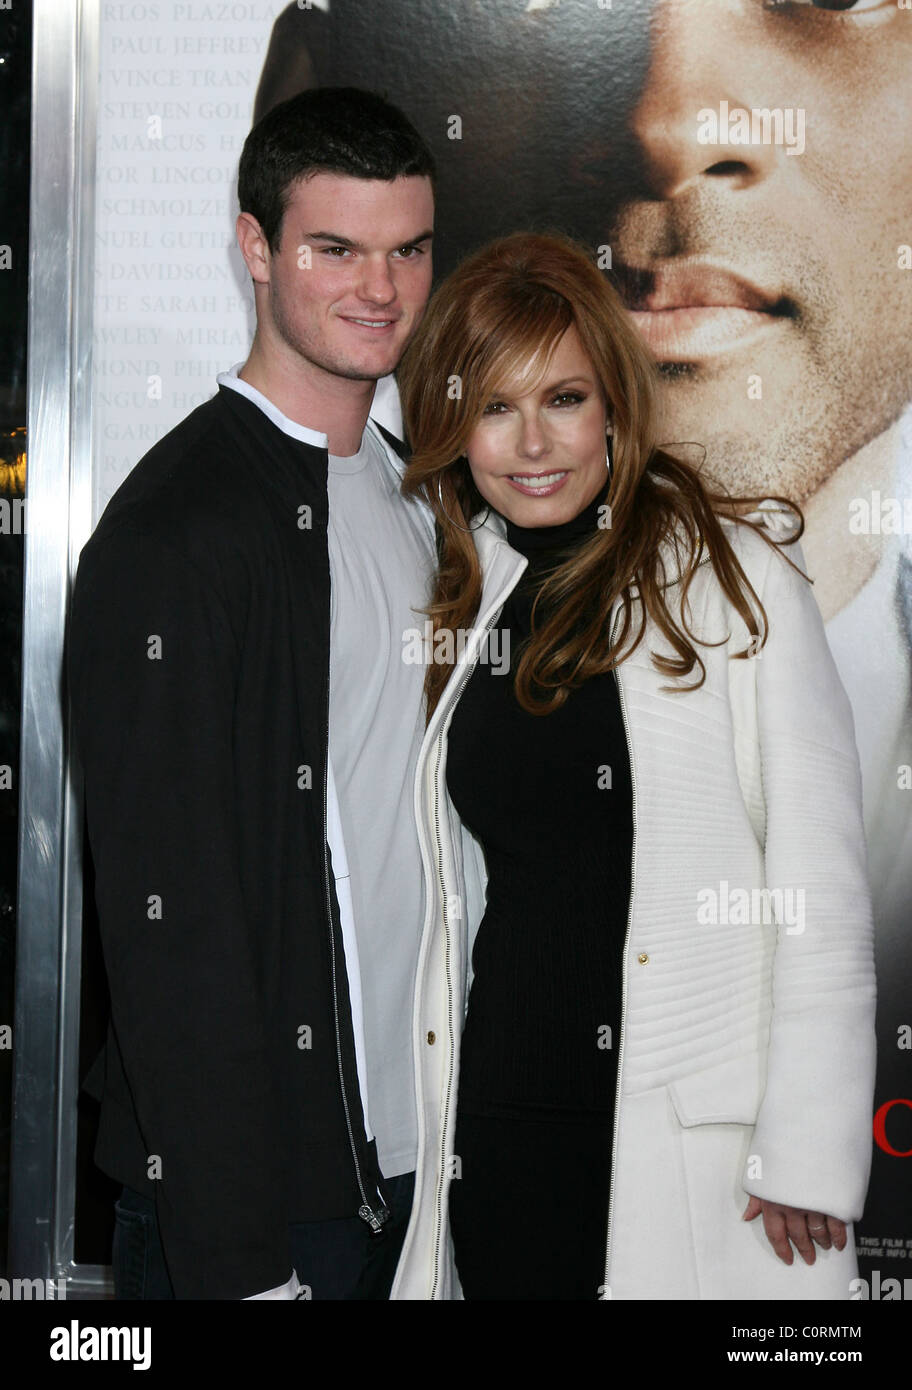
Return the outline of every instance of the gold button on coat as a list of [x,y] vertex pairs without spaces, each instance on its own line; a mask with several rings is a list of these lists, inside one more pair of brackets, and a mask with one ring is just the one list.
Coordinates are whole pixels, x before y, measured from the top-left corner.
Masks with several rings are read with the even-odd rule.
[[436,1035],[434,1031],[429,1031],[427,1034],[427,1040],[428,1044],[433,1045],[436,1041]]
[[644,966],[649,961],[649,957],[647,953],[640,953],[637,958],[639,963]]

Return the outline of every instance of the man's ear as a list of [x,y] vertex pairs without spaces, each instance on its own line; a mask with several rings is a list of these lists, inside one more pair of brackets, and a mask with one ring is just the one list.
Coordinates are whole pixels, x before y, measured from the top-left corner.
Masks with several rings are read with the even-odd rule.
[[258,221],[253,215],[246,212],[239,212],[236,223],[236,235],[239,248],[252,279],[257,283],[268,283],[271,255],[266,238]]

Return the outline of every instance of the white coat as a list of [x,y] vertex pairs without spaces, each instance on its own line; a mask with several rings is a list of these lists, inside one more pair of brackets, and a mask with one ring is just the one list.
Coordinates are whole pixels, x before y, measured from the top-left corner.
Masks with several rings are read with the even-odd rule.
[[[719,646],[699,648],[708,674],[695,692],[667,693],[649,652],[670,650],[651,621],[642,644],[617,670],[633,783],[632,889],[623,959],[624,985],[603,1299],[848,1299],[857,1273],[851,1224],[845,1251],[818,1251],[815,1266],[784,1265],[771,1250],[759,1218],[741,1221],[748,1193],[855,1222],[861,1216],[869,1173],[875,1056],[873,942],[859,768],[851,710],[833,662],[812,587],[750,529],[724,522],[732,544],[769,617],[770,636],[756,658],[729,660],[729,651],[744,651],[750,637],[704,558],[688,594],[691,631]],[[478,618],[426,731],[417,766],[415,808],[428,893],[414,1008],[419,1148],[413,1211],[391,1296],[394,1300],[461,1298],[448,1229],[447,1196],[459,1166],[453,1147],[460,1039],[470,981],[470,950],[484,910],[484,865],[480,847],[458,819],[446,790],[447,734],[455,705],[477,661],[481,644],[527,564],[505,541],[503,521],[493,514],[474,535],[485,579]],[[668,596],[680,603],[680,566],[673,543],[662,545]],[[785,550],[804,569],[800,545]]]

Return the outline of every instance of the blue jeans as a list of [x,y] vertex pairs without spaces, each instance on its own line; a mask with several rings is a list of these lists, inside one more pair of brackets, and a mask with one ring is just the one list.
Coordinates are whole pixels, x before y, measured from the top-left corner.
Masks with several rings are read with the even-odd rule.
[[[313,1300],[388,1300],[410,1215],[414,1188],[414,1172],[384,1180],[391,1204],[391,1214],[381,1234],[374,1235],[359,1217],[289,1224],[289,1275],[293,1266],[301,1283],[309,1286]],[[115,1227],[112,1259],[116,1298],[124,1300],[152,1300],[175,1299],[161,1242],[154,1200],[125,1186],[115,1206]]]

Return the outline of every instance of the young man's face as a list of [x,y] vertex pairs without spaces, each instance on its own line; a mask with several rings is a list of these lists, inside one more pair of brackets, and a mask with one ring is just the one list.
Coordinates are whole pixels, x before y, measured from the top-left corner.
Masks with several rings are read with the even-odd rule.
[[401,177],[389,182],[320,173],[293,186],[282,222],[278,249],[269,255],[264,309],[285,349],[331,375],[356,380],[375,380],[392,372],[423,314],[432,280],[431,236],[434,212],[432,185],[427,177]]

